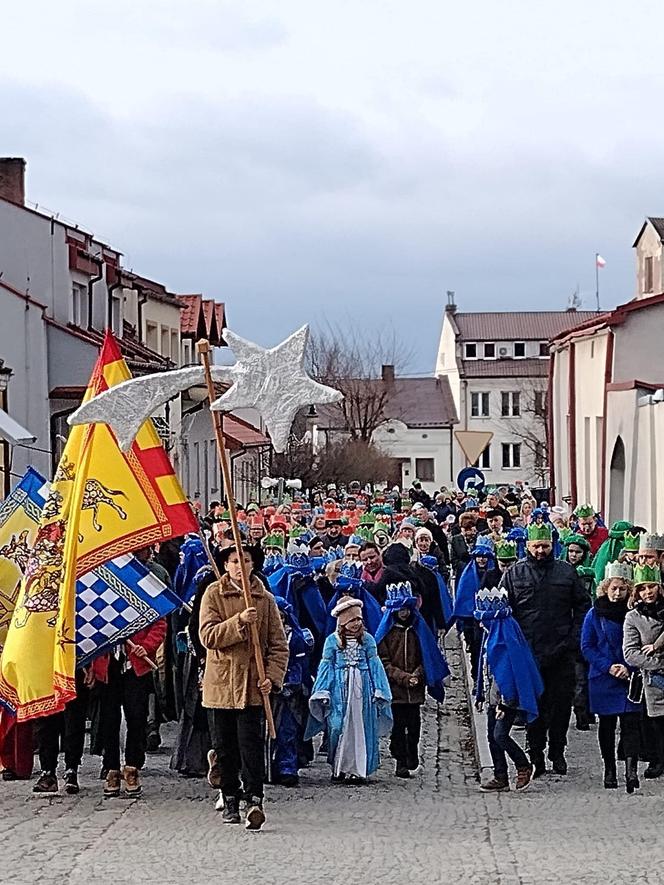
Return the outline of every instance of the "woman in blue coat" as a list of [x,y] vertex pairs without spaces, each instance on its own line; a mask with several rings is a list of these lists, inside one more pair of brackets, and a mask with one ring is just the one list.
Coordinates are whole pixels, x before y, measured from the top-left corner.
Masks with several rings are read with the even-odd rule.
[[630,564],[614,562],[606,565],[605,578],[598,586],[594,604],[587,614],[582,629],[581,650],[589,665],[589,711],[599,715],[598,739],[604,764],[604,788],[617,788],[615,736],[618,720],[625,759],[626,790],[629,794],[639,787],[638,766],[641,706],[627,700],[630,672],[622,652],[624,622],[627,611],[627,602],[632,584],[632,570]]

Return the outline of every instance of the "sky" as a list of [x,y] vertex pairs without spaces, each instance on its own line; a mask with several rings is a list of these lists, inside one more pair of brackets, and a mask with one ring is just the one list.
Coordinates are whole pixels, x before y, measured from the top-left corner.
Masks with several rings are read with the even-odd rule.
[[24,0],[3,10],[0,68],[0,154],[27,158],[27,198],[74,220],[124,253],[125,266],[178,292],[201,292],[226,303],[229,327],[265,345],[273,345],[303,323],[354,325],[370,334],[387,325],[397,330],[411,356],[408,371],[432,373],[447,290],[455,290],[458,310],[564,309],[578,285],[584,309],[595,309],[595,252],[608,262],[600,274],[602,308],[633,298],[635,277],[632,243],[646,215],[664,215],[661,39],[664,32],[664,3],[642,0],[637,6],[614,0],[557,0],[556,4],[511,0],[458,4],[443,0],[271,0],[105,0]]

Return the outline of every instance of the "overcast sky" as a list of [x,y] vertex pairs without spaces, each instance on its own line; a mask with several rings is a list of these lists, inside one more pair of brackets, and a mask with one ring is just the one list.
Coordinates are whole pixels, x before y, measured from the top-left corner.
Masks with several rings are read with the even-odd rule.
[[601,274],[602,306],[612,306],[634,296],[633,239],[646,214],[664,214],[661,42],[664,29],[662,0],[640,0],[638,5],[612,0],[557,0],[556,4],[514,0],[458,4],[443,0],[257,0],[106,0],[24,0],[3,10],[0,61],[0,153],[28,158],[28,197],[82,224],[125,254],[125,265],[180,292],[200,292],[226,302],[230,326],[244,336],[271,345],[305,321],[337,320],[367,329],[391,320],[417,352],[410,370],[432,372],[446,289],[454,289],[460,310],[562,309],[578,283],[586,308],[594,309],[594,254],[598,250],[608,262]]

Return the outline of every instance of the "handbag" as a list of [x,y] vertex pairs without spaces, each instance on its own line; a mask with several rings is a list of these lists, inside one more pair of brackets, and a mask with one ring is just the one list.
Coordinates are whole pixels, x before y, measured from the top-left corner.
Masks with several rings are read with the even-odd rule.
[[640,704],[643,698],[644,686],[643,676],[641,670],[635,670],[630,674],[627,698],[632,704]]

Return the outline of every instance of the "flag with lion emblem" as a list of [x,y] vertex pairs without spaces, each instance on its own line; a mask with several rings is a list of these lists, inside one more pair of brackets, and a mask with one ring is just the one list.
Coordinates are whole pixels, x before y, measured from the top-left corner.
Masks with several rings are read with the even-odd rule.
[[[197,522],[151,421],[145,423],[129,451],[122,453],[110,428],[103,424],[72,427],[41,515],[39,527],[28,560],[0,662],[0,701],[21,721],[61,711],[75,695],[76,637],[75,587],[77,578],[114,558],[151,544],[198,530]],[[88,399],[131,377],[114,336],[108,330],[84,398]]]

